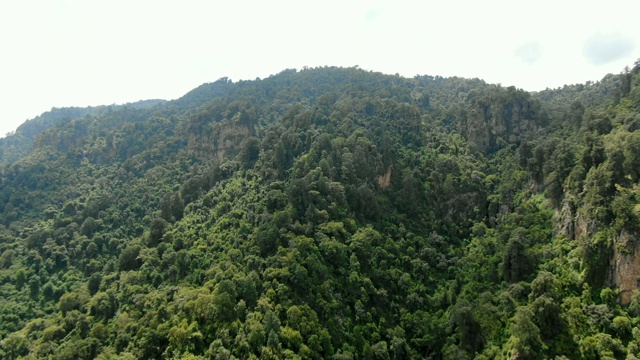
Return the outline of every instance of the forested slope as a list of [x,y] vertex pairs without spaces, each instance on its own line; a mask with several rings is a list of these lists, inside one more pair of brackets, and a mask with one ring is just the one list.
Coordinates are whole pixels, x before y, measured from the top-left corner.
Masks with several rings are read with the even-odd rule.
[[[11,359],[201,359],[263,358],[282,359],[454,359],[633,358],[640,355],[639,236],[640,119],[640,65],[600,81],[532,94],[471,79],[418,76],[410,79],[351,68],[290,69],[262,80],[233,82],[226,78],[198,87],[178,100],[100,109],[77,109],[63,120],[46,122],[32,135],[20,131],[0,144],[0,357]],[[15,136],[32,137],[31,144]]]
[[70,121],[87,116],[103,113],[107,113],[124,108],[148,108],[166,102],[163,100],[144,100],[133,103],[128,103],[124,105],[112,105],[82,108],[78,107],[60,108],[54,108],[50,111],[44,113],[20,125],[16,131],[8,134],[4,138],[0,138],[0,166],[6,166],[26,155],[32,150],[36,137],[44,131],[52,127],[57,126],[61,127],[66,125]]

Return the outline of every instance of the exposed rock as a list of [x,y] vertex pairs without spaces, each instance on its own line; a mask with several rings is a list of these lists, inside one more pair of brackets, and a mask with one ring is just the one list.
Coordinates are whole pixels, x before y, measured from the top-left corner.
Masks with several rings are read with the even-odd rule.
[[389,167],[386,173],[383,175],[377,177],[377,182],[380,187],[384,189],[388,187],[390,183],[392,171],[391,172],[391,167]]
[[620,288],[620,300],[622,304],[630,304],[632,292],[639,288],[640,280],[640,247],[637,246],[637,241],[636,237],[628,232],[623,230],[614,242],[612,259],[607,276],[607,281],[608,285]]
[[246,142],[253,134],[253,130],[251,126],[224,122],[218,124],[209,132],[205,132],[200,134],[194,133],[189,138],[189,148],[196,156],[221,161],[226,158],[234,156],[238,154]]
[[[562,235],[569,239],[576,239],[576,228],[575,230],[577,219],[576,211],[572,203],[566,196],[562,202],[560,209],[555,212],[554,216],[556,220],[555,222],[556,226],[556,234]],[[586,233],[586,229],[581,229],[582,233]]]
[[470,100],[471,104],[467,111],[466,121],[461,123],[460,132],[479,150],[485,152],[492,152],[497,150],[509,143],[517,143],[525,133],[537,130],[545,125],[545,118],[540,112],[540,105],[525,92],[511,87],[505,92],[494,89],[476,95]]

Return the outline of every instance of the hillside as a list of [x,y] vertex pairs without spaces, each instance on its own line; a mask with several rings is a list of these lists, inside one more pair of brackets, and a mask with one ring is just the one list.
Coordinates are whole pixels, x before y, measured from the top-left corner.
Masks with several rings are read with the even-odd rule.
[[111,112],[118,109],[127,108],[144,109],[166,102],[163,100],[144,100],[133,103],[129,103],[122,105],[115,105],[91,107],[82,108],[78,107],[60,108],[54,108],[50,111],[44,113],[39,116],[24,123],[14,132],[3,138],[0,138],[0,166],[8,165],[26,155],[32,150],[36,137],[44,131],[55,126],[63,126],[72,120],[92,115]]
[[233,82],[226,78],[200,86],[175,101],[153,101],[135,106],[55,109],[24,125],[0,144],[0,358],[15,359],[492,359],[632,359],[640,355],[640,248],[636,243],[640,233],[640,61],[634,68],[596,83],[569,86],[533,94],[472,79],[425,76],[406,78],[350,68],[330,67],[285,71],[262,80]]

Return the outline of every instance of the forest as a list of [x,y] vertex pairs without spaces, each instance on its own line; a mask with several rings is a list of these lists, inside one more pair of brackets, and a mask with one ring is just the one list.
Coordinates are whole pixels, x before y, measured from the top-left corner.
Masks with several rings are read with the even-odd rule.
[[225,77],[198,87],[178,99],[85,108],[56,108],[22,124],[16,132],[0,140],[0,359],[292,359],[636,359],[640,353],[640,59],[631,67],[597,81],[534,92],[458,77],[388,75],[354,68],[327,67],[288,69],[267,78],[235,82]]

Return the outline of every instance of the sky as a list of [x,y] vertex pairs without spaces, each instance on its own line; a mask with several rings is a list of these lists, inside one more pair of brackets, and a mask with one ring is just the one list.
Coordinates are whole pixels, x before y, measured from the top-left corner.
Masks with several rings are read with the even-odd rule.
[[0,0],[0,136],[15,130],[21,123],[55,107],[119,104],[146,99],[175,99],[201,84],[226,77],[236,81],[268,77],[285,69],[321,66],[358,66],[363,69],[406,76],[425,75],[476,77],[486,81],[533,91],[602,79],[607,73],[619,73],[640,58],[640,27],[636,19],[640,11],[640,1],[523,1],[462,1],[390,1],[308,0],[270,1],[266,0],[206,1],[95,0],[69,1]]

